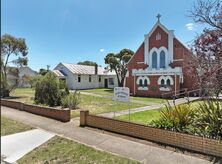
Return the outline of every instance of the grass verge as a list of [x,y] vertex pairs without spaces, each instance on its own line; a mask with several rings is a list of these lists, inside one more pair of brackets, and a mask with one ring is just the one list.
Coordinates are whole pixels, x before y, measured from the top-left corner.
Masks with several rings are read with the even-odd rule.
[[114,155],[83,145],[75,142],[71,140],[56,136],[55,136],[47,142],[42,145],[26,155],[18,161],[17,162],[21,164],[31,163],[29,162],[32,161],[32,163],[63,163],[70,164],[74,163],[83,164],[89,163],[98,164],[133,164],[140,163],[138,162]]
[[1,136],[3,136],[16,133],[25,131],[33,129],[33,128],[29,126],[16,121],[5,117],[1,116]]

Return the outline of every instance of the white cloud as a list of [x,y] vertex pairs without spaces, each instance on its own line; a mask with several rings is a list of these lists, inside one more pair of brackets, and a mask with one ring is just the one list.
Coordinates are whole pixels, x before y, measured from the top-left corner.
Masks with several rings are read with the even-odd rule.
[[106,50],[102,48],[101,47],[100,52],[105,52]]
[[187,30],[193,31],[191,30],[195,30],[196,25],[192,23],[189,23],[184,26],[188,29]]

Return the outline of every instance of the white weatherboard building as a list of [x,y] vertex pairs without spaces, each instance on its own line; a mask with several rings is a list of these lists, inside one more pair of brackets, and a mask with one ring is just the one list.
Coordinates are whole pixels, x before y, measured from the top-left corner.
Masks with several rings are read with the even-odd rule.
[[116,75],[114,71],[111,71],[113,72],[107,70],[102,67],[94,66],[90,66],[73,64],[65,63],[59,63],[54,69],[53,71],[57,77],[61,80],[65,80],[68,88],[74,90],[79,89],[83,89],[102,88],[113,88],[118,86],[117,76]]
[[30,68],[31,67],[21,67],[17,70],[19,70],[18,76],[19,78],[19,82],[18,86],[21,87],[27,88],[31,87],[31,84],[26,80],[24,79],[27,77],[33,77],[38,75],[38,73]]

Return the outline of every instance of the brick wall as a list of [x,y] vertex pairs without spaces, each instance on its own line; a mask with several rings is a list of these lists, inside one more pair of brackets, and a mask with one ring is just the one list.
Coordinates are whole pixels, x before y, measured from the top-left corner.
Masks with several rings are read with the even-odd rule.
[[1,99],[1,105],[8,107],[9,107],[21,110],[23,103],[14,101],[4,100]]
[[166,130],[155,128],[143,125],[115,119],[98,116],[91,115],[90,116],[88,111],[81,111],[80,114],[80,126],[89,126],[106,130],[123,134],[139,138],[169,145],[186,149],[198,152],[215,156],[222,157],[222,141],[206,138],[201,137],[187,134],[180,133]]
[[70,121],[70,114],[71,116],[70,110],[64,110],[58,109],[47,107],[43,107],[35,105],[29,105],[24,103],[13,101],[5,100],[1,100],[1,105],[17,109],[22,110],[38,115],[43,116],[57,120],[64,122],[66,122]]

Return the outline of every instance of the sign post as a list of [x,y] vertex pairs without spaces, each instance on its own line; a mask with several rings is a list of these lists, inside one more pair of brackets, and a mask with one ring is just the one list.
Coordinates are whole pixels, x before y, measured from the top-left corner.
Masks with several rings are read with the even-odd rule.
[[[130,122],[130,95],[129,88],[127,87],[115,87],[114,90],[114,95],[113,100],[116,101],[125,102],[129,102],[128,105],[129,103],[129,120]],[[115,111],[114,113],[114,118],[115,116]]]
[[113,100],[116,101],[129,102],[130,101],[129,94],[129,88],[127,87],[115,87],[114,90],[114,95]]

